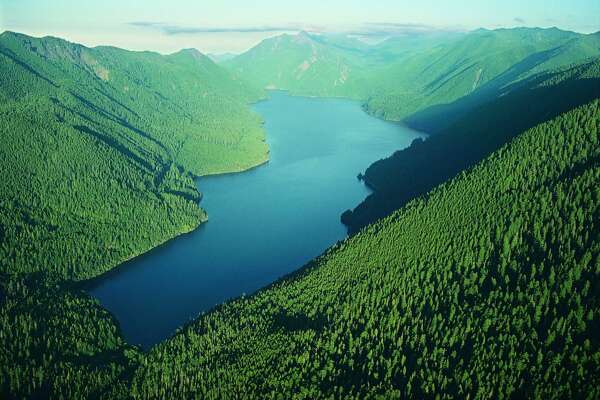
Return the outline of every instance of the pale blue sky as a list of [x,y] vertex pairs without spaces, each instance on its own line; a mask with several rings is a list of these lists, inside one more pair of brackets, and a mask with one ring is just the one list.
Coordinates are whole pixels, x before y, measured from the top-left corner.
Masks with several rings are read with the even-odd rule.
[[90,45],[109,44],[131,49],[170,52],[187,47],[195,47],[205,52],[243,51],[262,39],[282,32],[303,29],[318,31],[349,31],[381,36],[418,29],[454,29],[467,30],[482,27],[489,28],[523,26],[557,27],[587,33],[600,31],[600,0],[376,0],[298,0],[291,2],[280,0],[169,0],[0,0],[0,31],[13,30],[38,36],[53,35]]

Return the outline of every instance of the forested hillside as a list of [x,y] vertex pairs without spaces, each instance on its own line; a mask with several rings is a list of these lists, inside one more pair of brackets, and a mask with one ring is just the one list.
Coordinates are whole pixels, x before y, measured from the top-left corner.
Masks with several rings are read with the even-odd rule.
[[360,99],[366,87],[365,74],[365,55],[359,48],[365,47],[359,41],[347,39],[342,45],[339,38],[321,37],[303,32],[296,35],[286,34],[265,40],[250,50],[222,64],[228,68],[237,76],[262,88],[290,90],[293,94],[328,97],[339,96]]
[[[532,47],[539,49],[515,64],[511,65],[500,74],[492,78],[488,76],[480,81],[475,90],[468,90],[462,94],[458,93],[442,100],[436,99],[440,91],[436,90],[432,99],[425,101],[426,107],[403,118],[405,123],[433,134],[443,131],[459,119],[466,113],[478,106],[502,96],[510,89],[521,84],[527,84],[528,80],[538,75],[569,67],[581,63],[585,63],[600,56],[600,34],[586,35],[575,35],[571,32],[563,32],[556,29],[546,30],[533,30],[533,39],[526,35],[530,30],[525,29],[520,42],[525,49],[521,48],[520,52],[529,51]],[[515,59],[509,46],[502,48],[501,54],[507,55],[500,61],[506,66],[508,60]],[[512,34],[510,29],[499,33],[495,31],[486,31],[486,35],[498,34],[510,37]],[[486,60],[497,68],[492,46],[492,53],[487,55]],[[551,37],[547,40],[540,40],[546,35]],[[519,50],[518,43],[512,44]],[[553,31],[557,38],[552,37]],[[465,79],[469,80],[468,74]],[[482,82],[489,79],[486,83]]]
[[[600,97],[600,59],[591,61],[562,70],[544,73],[504,88],[503,95],[474,108],[449,127],[423,141],[417,140],[409,147],[371,165],[362,176],[365,183],[373,189],[373,193],[353,210],[346,211],[342,216],[342,220],[353,234],[373,222],[388,215],[414,198],[420,196],[479,161],[523,131],[573,108]],[[456,103],[470,103],[468,97]],[[449,105],[448,109],[463,108],[458,106]]]
[[[473,93],[471,107],[478,102],[485,101],[498,96],[506,86],[541,72],[584,61],[590,57],[600,55],[600,35],[583,35],[556,29],[522,29],[478,30],[451,42],[415,51],[375,75],[365,105],[366,110],[385,119],[404,120],[411,125],[431,131],[442,128],[460,116],[464,109],[455,108],[441,116],[429,108],[436,105],[445,105]],[[412,115],[420,111],[421,115]]]
[[238,171],[266,161],[267,150],[259,117],[247,110],[247,102],[258,98],[259,93],[232,79],[227,72],[193,49],[166,56],[150,53],[135,53],[113,48],[87,48],[55,38],[38,39],[7,32],[0,37],[0,114],[1,133],[0,164],[5,175],[0,186],[2,197],[0,213],[3,232],[0,253],[3,273],[42,271],[58,273],[62,278],[90,278],[178,234],[193,229],[204,217],[197,205],[199,195],[188,171],[197,174]]
[[114,381],[124,372],[123,361],[136,352],[124,343],[110,314],[69,282],[96,277],[125,261],[196,227],[207,217],[198,206],[200,196],[192,179],[194,175],[244,170],[266,161],[268,152],[259,117],[248,110],[247,103],[258,99],[261,93],[238,80],[193,49],[166,56],[148,52],[138,53],[105,47],[91,49],[56,38],[34,38],[6,31],[0,37],[0,194],[0,397],[5,398],[11,393],[20,398],[32,393],[61,393],[72,399],[120,388]]
[[527,131],[470,170],[330,250],[301,271],[248,298],[242,298],[226,304],[199,319],[174,338],[152,350],[135,375],[133,390],[135,397],[178,398],[395,398],[598,398],[600,394],[600,350],[598,316],[600,309],[600,190],[600,102],[596,100]]
[[[600,54],[600,34],[586,35],[556,29],[518,28],[519,29],[479,30],[467,33],[419,34],[393,38],[376,45],[368,45],[356,39],[335,35],[302,33],[298,35],[284,35],[265,40],[257,46],[225,63],[235,74],[261,87],[283,89],[299,95],[347,97],[363,101],[366,112],[385,119],[404,122],[431,133],[445,128],[467,111],[502,94],[505,87],[539,73],[581,62]],[[465,96],[470,96],[469,102],[454,103],[453,107],[436,108],[453,103]]]

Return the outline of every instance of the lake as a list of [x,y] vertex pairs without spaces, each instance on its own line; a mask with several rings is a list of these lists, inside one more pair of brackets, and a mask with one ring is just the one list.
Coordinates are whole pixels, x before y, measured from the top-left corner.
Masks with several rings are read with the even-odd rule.
[[209,220],[192,233],[181,236],[119,267],[116,271],[97,281],[89,292],[119,320],[124,337],[130,342],[147,348],[172,335],[178,327],[227,299],[251,293],[298,268],[347,235],[345,227],[339,221],[342,212],[359,204],[370,192],[357,178],[371,163],[409,145],[415,139],[424,135],[397,124],[382,121],[364,113],[359,103],[347,100],[297,97],[290,96],[283,91],[269,92],[269,99],[253,106],[264,120],[270,155],[269,163],[243,173],[198,178],[197,185],[203,196],[201,206],[208,212]]

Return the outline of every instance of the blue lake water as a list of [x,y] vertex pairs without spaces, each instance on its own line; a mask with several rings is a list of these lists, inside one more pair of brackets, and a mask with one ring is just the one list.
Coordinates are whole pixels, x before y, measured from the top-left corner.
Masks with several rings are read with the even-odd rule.
[[397,124],[382,121],[364,113],[359,103],[347,100],[292,97],[283,92],[270,92],[270,99],[256,104],[253,108],[263,117],[270,151],[270,163],[243,173],[199,178],[197,184],[203,195],[201,205],[208,213],[209,221],[190,234],[181,236],[127,263],[97,282],[90,292],[101,304],[115,315],[127,340],[147,348],[173,334],[178,327],[227,299],[251,293],[302,266],[337,241],[346,238],[346,230],[339,220],[342,212],[357,205],[370,192],[356,177],[373,162],[409,145],[416,138],[424,135]]

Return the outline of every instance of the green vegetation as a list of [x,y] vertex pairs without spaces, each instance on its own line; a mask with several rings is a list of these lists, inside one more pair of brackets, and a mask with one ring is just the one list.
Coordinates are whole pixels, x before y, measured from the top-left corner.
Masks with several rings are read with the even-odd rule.
[[[425,193],[480,160],[524,130],[597,97],[599,75],[578,77],[577,66],[567,82],[558,82],[559,77],[572,73],[558,70],[592,62],[600,55],[600,34],[585,35],[556,29],[519,28],[491,30],[481,29],[467,34],[417,35],[390,39],[374,46],[339,36],[301,34],[297,36],[285,35],[266,40],[251,50],[224,64],[237,74],[258,86],[289,89],[292,94],[347,97],[362,100],[365,111],[381,118],[403,122],[409,126],[437,135],[424,143],[420,141],[386,160],[376,162],[364,173],[365,182],[376,191],[353,210],[344,212],[341,219],[352,233],[389,214],[414,198]],[[339,84],[340,65],[349,72],[343,84]],[[545,86],[540,83],[545,80],[553,83]]]
[[[553,30],[513,30],[391,41],[372,47],[343,37],[283,36],[226,63],[234,72],[226,71],[192,49],[167,56],[102,47],[91,49],[54,38],[37,39],[8,32],[0,35],[0,166],[3,172],[0,202],[0,398],[308,398],[598,398],[600,385],[600,189],[600,61],[583,61],[596,54],[598,35],[579,35]],[[416,125],[426,120],[440,134],[373,165],[364,177],[384,199],[400,209],[335,246],[301,270],[251,296],[232,300],[203,315],[146,354],[125,343],[112,316],[81,290],[81,282],[107,272],[121,262],[198,225],[207,216],[196,206],[200,196],[191,178],[198,175],[246,169],[267,159],[260,121],[246,106],[263,95],[251,85],[273,85],[299,93],[368,99],[367,110],[387,118],[411,118]],[[419,176],[419,183],[406,195],[408,173],[436,164]],[[401,96],[429,89],[407,109]],[[272,64],[286,45],[295,47],[285,58],[289,64]],[[384,209],[378,201],[366,216]],[[315,57],[299,76],[298,66]],[[449,60],[448,48],[463,52]],[[375,77],[384,83],[364,86]],[[551,71],[576,61],[579,65]]]
[[199,195],[189,172],[195,175],[242,170],[266,161],[267,151],[259,118],[247,109],[247,102],[258,98],[257,92],[230,78],[228,73],[196,51],[186,50],[167,57],[152,53],[134,53],[112,48],[90,49],[53,38],[36,39],[8,32],[0,37],[0,117],[2,140],[0,163],[5,176],[1,184],[0,222],[2,227],[0,247],[1,272],[13,274],[43,271],[68,279],[84,279],[96,276],[178,234],[193,230],[206,217],[197,206]]
[[[333,39],[322,38],[303,32],[297,35],[290,35],[286,34],[265,40],[251,50],[221,64],[238,76],[262,88],[291,90],[292,94],[328,97],[340,96],[352,98],[361,98],[360,94],[366,86],[363,69],[365,62],[363,55],[350,46],[343,46]],[[352,41],[353,45],[360,46],[360,42]]]
[[[456,109],[439,117],[430,107],[451,103],[465,96],[474,94],[475,104],[494,98],[501,94],[506,86],[545,71],[584,61],[590,57],[600,55],[600,35],[584,35],[553,29],[522,29],[480,30],[472,32],[457,40],[430,47],[418,48],[377,73],[365,105],[366,110],[378,116],[392,120],[405,120],[409,125],[424,128],[429,132],[437,130],[458,118],[463,110]],[[421,115],[413,115],[421,110]]]
[[0,363],[0,397],[4,399],[17,398],[126,398],[129,390],[128,378],[136,367],[141,356],[138,350],[124,343],[117,326],[111,315],[87,295],[38,274],[21,275],[9,277],[3,274],[0,281]]
[[0,188],[0,398],[13,394],[20,397],[42,392],[75,399],[121,389],[117,382],[135,361],[137,352],[124,343],[112,318],[91,299],[73,287],[70,282],[93,278],[179,234],[191,231],[207,217],[198,205],[200,196],[192,179],[194,175],[238,171],[265,162],[268,153],[259,117],[249,111],[247,104],[263,94],[243,83],[193,49],[166,56],[150,53],[135,53],[113,48],[88,48],[54,38],[37,39],[7,31],[0,38],[0,167],[3,173]]
[[[369,224],[388,215],[411,200],[425,193],[481,160],[495,150],[525,130],[580,105],[599,97],[600,91],[600,59],[593,61],[559,71],[545,73],[504,88],[504,95],[474,108],[449,127],[423,141],[417,140],[409,147],[394,154],[389,158],[375,162],[367,170],[361,178],[375,191],[352,211],[346,211],[342,216],[342,222],[347,225],[351,233],[355,233]],[[475,105],[470,95],[444,107],[449,110],[466,109]]]
[[[519,28],[519,29],[480,30],[464,34],[422,34],[390,39],[374,46],[369,46],[357,40],[337,35],[315,35],[303,33],[296,36],[284,35],[268,39],[249,51],[223,64],[241,77],[259,86],[290,90],[292,94],[351,98],[363,100],[366,111],[383,119],[402,121],[431,133],[446,127],[475,106],[499,96],[507,85],[521,81],[539,73],[581,62],[600,54],[600,34],[586,35],[554,29]],[[443,109],[444,113],[434,107],[451,103],[471,94],[470,103],[461,103],[463,108]]]
[[132,392],[138,398],[299,398],[435,398],[596,398],[600,396],[600,349],[598,317],[600,310],[600,189],[600,102],[596,100],[527,131],[470,170],[337,246],[299,272],[254,295],[227,303],[196,321],[173,338],[153,349],[135,373]]

